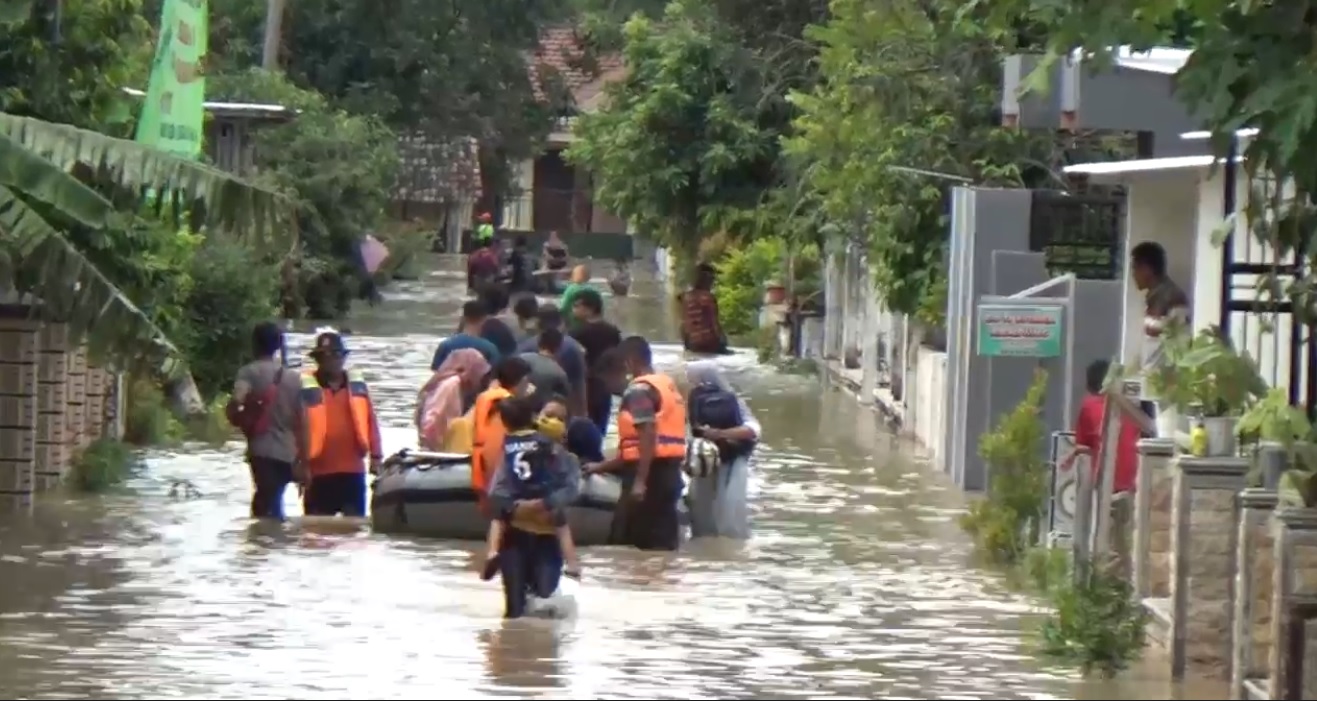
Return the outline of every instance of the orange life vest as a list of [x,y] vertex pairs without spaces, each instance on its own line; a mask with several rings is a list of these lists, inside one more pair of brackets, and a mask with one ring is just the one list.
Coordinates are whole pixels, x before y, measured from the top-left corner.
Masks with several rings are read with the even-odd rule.
[[513,395],[509,391],[496,383],[477,396],[471,413],[472,419],[472,486],[479,496],[484,496],[492,479],[492,471],[499,463],[506,431],[496,409],[496,402]]
[[[665,375],[655,373],[634,378],[633,382],[649,385],[658,392],[660,399],[655,425],[657,443],[654,454],[654,458],[681,458],[685,457],[687,419],[684,399],[672,379]],[[623,408],[617,418],[620,455],[624,461],[635,461],[640,457],[638,432],[630,414]]]
[[[301,375],[300,399],[307,438],[307,453],[304,457],[309,460],[314,460],[322,454],[327,432],[327,412],[324,401],[324,390],[316,379],[314,371],[307,371]],[[350,394],[349,403],[357,442],[363,455],[370,449],[371,437],[370,420],[373,412],[366,383],[357,371],[349,370],[346,383]]]

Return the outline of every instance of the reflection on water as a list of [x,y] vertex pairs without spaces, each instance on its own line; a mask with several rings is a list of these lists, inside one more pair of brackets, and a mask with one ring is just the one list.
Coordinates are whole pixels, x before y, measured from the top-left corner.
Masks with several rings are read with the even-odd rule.
[[[249,484],[236,444],[223,451],[155,451],[129,493],[96,500],[46,499],[33,517],[0,520],[0,693],[12,698],[563,698],[1166,698],[1175,693],[1146,666],[1115,682],[1078,682],[1070,671],[1048,668],[1030,656],[1026,632],[1037,623],[1030,602],[1006,591],[995,578],[968,566],[968,547],[954,524],[962,499],[926,468],[904,458],[870,413],[810,378],[775,375],[742,354],[725,359],[732,381],[745,391],[766,430],[752,485],[756,534],[752,542],[697,541],[677,555],[650,555],[617,548],[585,548],[580,617],[571,621],[501,621],[501,591],[475,577],[476,544],[378,536],[360,523],[296,518],[282,525],[252,523],[245,517]],[[407,444],[411,398],[425,376],[438,334],[453,327],[461,301],[451,276],[438,275],[396,290],[385,304],[350,318],[352,359],[372,383],[390,448]],[[672,339],[672,320],[664,305],[635,297],[609,301],[626,330]],[[170,499],[168,486],[179,477],[193,481],[203,496],[189,500]],[[656,349],[660,367],[681,363],[675,345]],[[1217,687],[1183,692],[1186,698],[1222,698]],[[309,336],[297,334],[292,356],[303,354]]]

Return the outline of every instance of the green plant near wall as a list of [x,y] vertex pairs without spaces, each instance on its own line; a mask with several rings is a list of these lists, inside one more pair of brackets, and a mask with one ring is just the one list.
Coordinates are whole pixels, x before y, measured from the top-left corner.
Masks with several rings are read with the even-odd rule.
[[1018,564],[1038,539],[1046,498],[1047,471],[1043,453],[1046,428],[1039,413],[1045,396],[1047,373],[1039,369],[1023,400],[999,422],[995,429],[980,438],[979,451],[989,469],[990,481],[986,497],[973,503],[961,520],[961,525],[973,538],[980,553],[994,564],[1005,566]]
[[131,475],[138,462],[131,447],[121,442],[106,438],[101,438],[90,444],[71,464],[68,479],[69,486],[78,491],[88,493],[102,493],[120,485]]
[[[714,292],[719,304],[720,320],[726,333],[732,336],[746,335],[758,327],[758,314],[762,301],[765,283],[771,281],[786,282],[788,244],[778,236],[753,240],[745,244],[728,248],[721,259],[716,262],[717,276]],[[817,293],[821,285],[821,266],[818,248],[807,244],[796,252],[794,289],[798,297],[807,298]]]
[[1048,656],[1077,664],[1085,674],[1098,672],[1109,677],[1126,668],[1142,654],[1149,616],[1132,587],[1124,577],[1113,571],[1099,567],[1064,580],[1049,593],[1055,610],[1041,628],[1042,652]]

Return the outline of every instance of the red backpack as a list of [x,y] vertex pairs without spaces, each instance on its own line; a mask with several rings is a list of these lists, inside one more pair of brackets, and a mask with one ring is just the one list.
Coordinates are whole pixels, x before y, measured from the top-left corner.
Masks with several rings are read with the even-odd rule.
[[246,438],[250,440],[265,433],[269,428],[271,411],[281,385],[282,377],[285,368],[281,366],[276,372],[273,381],[260,392],[249,392],[242,403],[230,402],[226,410],[226,415],[230,423],[241,431]]

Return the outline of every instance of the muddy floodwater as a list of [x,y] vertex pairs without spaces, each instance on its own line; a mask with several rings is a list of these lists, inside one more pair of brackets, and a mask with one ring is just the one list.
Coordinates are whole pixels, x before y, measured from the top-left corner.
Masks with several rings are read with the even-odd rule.
[[[0,516],[0,697],[26,699],[108,698],[285,699],[703,698],[1118,699],[1225,698],[1219,685],[1174,689],[1158,674],[1166,665],[1152,658],[1117,680],[1082,680],[1071,670],[1037,660],[1030,639],[1040,620],[1036,604],[970,564],[969,544],[955,526],[964,498],[849,398],[812,377],[785,375],[760,367],[748,351],[724,360],[730,379],[745,395],[765,428],[751,486],[755,534],[751,542],[695,541],[679,554],[659,557],[616,548],[584,549],[585,576],[575,620],[502,622],[499,587],[477,580],[477,544],[374,535],[368,529],[317,524],[255,524],[246,517],[250,485],[238,447],[151,452],[124,493],[98,499],[44,498],[31,514]],[[385,303],[346,320],[353,363],[371,381],[389,449],[407,445],[412,400],[439,338],[453,329],[463,295],[458,275],[440,271],[388,291]],[[627,332],[644,333],[657,343],[658,365],[671,369],[681,362],[670,307],[656,291],[640,288],[632,298],[608,301],[608,314]],[[169,496],[178,479],[192,483],[201,495],[184,499]],[[314,324],[291,337],[300,356]]]

